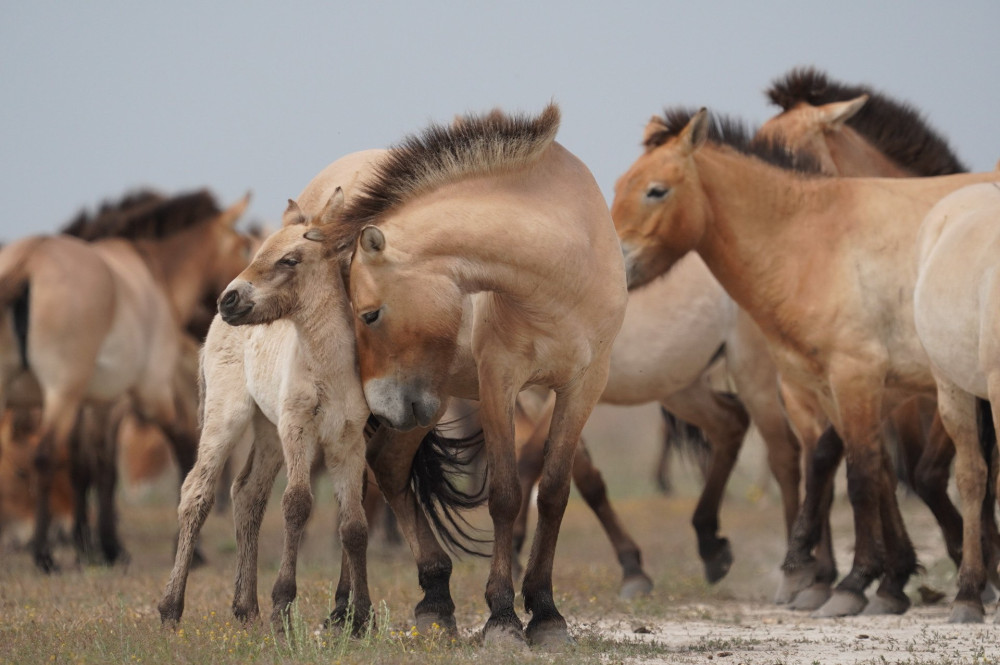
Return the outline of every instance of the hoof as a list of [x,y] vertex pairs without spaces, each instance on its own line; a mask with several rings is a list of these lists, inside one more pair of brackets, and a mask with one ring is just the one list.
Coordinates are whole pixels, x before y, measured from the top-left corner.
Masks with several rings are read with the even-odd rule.
[[997,594],[995,586],[988,581],[980,595],[981,600],[984,606],[991,604],[997,601]]
[[528,645],[546,650],[558,650],[564,647],[573,645],[575,642],[569,633],[565,620],[560,617],[537,623],[533,621],[529,623],[525,633]]
[[528,653],[528,646],[523,632],[519,627],[509,624],[496,623],[491,625],[492,618],[487,623],[482,632],[482,638],[483,646],[489,648],[499,648],[512,653]]
[[442,615],[431,613],[424,613],[415,615],[415,624],[418,632],[424,635],[432,634],[436,631],[442,631],[447,634],[452,635],[457,635],[457,624],[454,615]]
[[877,593],[873,599],[868,604],[862,613],[864,615],[900,615],[906,612],[909,608],[911,604],[909,598],[904,595],[899,597],[893,595]]
[[59,572],[59,568],[55,562],[51,554],[46,552],[47,553],[40,553],[35,555],[34,560],[36,567],[42,572],[46,574],[50,574]]
[[363,608],[350,608],[346,606],[334,608],[329,617],[323,621],[323,630],[329,630],[340,631],[349,630],[350,634],[356,637],[362,635],[371,627],[375,628],[375,618],[371,607]]
[[985,613],[982,605],[968,601],[955,601],[952,606],[951,613],[949,617],[949,623],[983,623]]
[[831,586],[827,583],[823,583],[817,582],[799,592],[788,605],[789,609],[801,611],[812,611],[816,610],[829,600],[832,594]]
[[791,603],[799,593],[811,586],[816,582],[816,565],[814,561],[802,567],[790,572],[785,572],[782,579],[775,597],[775,603],[779,605],[785,605]]
[[867,598],[862,594],[849,591],[839,591],[834,592],[828,601],[811,615],[814,618],[829,618],[847,616],[855,616],[862,612],[868,603]]
[[653,588],[653,583],[651,579],[644,574],[632,575],[624,580],[619,592],[619,598],[623,600],[630,600],[650,594]]
[[713,555],[704,561],[705,573],[706,580],[711,584],[715,584],[727,575],[733,562],[733,557],[731,547],[728,539],[721,539],[721,548]]

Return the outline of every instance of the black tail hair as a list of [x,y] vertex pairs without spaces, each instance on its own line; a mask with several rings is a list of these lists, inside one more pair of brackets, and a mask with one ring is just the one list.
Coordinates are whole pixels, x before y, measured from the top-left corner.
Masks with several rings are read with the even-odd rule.
[[704,467],[711,454],[711,445],[702,429],[681,419],[661,406],[661,413],[665,423],[666,429],[664,441],[665,446],[675,447],[686,460],[696,463],[700,469]]
[[[410,484],[418,501],[441,542],[454,553],[462,552],[473,555],[486,557],[490,554],[480,551],[473,546],[492,543],[492,539],[480,538],[472,534],[474,528],[459,511],[469,510],[483,505],[488,497],[486,476],[484,475],[478,487],[470,491],[463,491],[461,479],[472,478],[472,468],[483,448],[485,440],[481,429],[468,436],[462,437],[445,436],[442,431],[454,423],[442,423],[424,437],[416,452],[411,466]],[[372,434],[380,425],[375,416],[370,415],[366,429]]]
[[996,482],[994,463],[997,439],[992,413],[991,404],[988,400],[977,398],[977,426],[982,454],[986,464],[987,472],[987,481],[982,510],[984,515],[989,515],[991,520],[995,519],[996,493]]
[[11,303],[13,318],[13,325],[18,344],[23,369],[28,369],[27,344],[30,288],[30,282],[25,282],[22,293]]

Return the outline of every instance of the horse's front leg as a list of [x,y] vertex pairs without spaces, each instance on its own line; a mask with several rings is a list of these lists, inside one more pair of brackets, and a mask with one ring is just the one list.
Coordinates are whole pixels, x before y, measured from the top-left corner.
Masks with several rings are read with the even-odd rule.
[[572,385],[556,391],[556,403],[538,493],[538,525],[522,587],[525,609],[533,615],[525,633],[530,644],[554,646],[571,641],[566,622],[555,606],[552,589],[552,569],[558,534],[568,499],[573,460],[583,427],[603,389],[607,378],[607,365],[597,362]]
[[425,595],[415,606],[415,620],[418,631],[425,634],[431,632],[434,626],[449,633],[455,633],[457,629],[454,614],[455,606],[450,593],[451,560],[439,543],[412,489],[410,474],[416,452],[428,430],[422,428],[403,433],[381,425],[367,444],[366,457],[381,492],[397,519],[398,525],[414,556],[418,573],[418,582]]

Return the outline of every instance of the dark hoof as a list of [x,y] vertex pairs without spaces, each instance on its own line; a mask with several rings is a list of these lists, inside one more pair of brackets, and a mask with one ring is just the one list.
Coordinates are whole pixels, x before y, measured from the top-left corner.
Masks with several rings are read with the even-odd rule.
[[811,562],[795,570],[784,573],[778,590],[775,597],[775,603],[779,605],[785,605],[791,603],[799,593],[811,586],[816,582],[816,562]]
[[955,601],[952,606],[951,613],[949,617],[949,623],[983,623],[985,611],[982,605],[971,601]]
[[569,633],[568,628],[564,619],[558,617],[538,622],[530,621],[525,633],[528,645],[546,650],[558,650],[564,647],[573,645],[575,642]]
[[733,557],[730,544],[727,538],[720,539],[721,546],[713,555],[704,561],[706,579],[711,584],[715,584],[727,575],[733,562]]
[[813,611],[819,608],[828,601],[832,594],[832,590],[830,584],[826,583],[817,582],[798,593],[788,606],[790,609],[802,611]]
[[52,556],[48,551],[43,553],[36,553],[34,557],[34,561],[37,568],[42,572],[46,574],[58,573],[59,569]]
[[181,618],[182,613],[182,609],[167,605],[162,600],[158,607],[161,619],[161,627],[165,629],[176,630]]
[[528,646],[522,630],[518,627],[508,624],[500,624],[490,625],[491,618],[487,623],[482,632],[482,642],[484,647],[491,648],[496,647],[512,653],[528,653]]
[[828,601],[811,615],[814,618],[830,618],[846,616],[854,616],[860,614],[864,609],[868,603],[867,599],[864,594],[848,591],[836,590]]
[[375,618],[370,606],[366,608],[355,608],[341,607],[335,608],[328,618],[323,623],[323,629],[338,631],[349,630],[351,635],[357,637],[363,635],[371,628],[375,629]]
[[630,600],[650,594],[653,588],[653,583],[651,579],[643,573],[627,577],[623,582],[619,592],[619,598],[623,600]]
[[442,615],[431,613],[424,613],[415,615],[415,623],[418,633],[425,635],[430,635],[440,631],[450,635],[457,635],[457,625],[453,614],[449,615]]
[[911,601],[904,594],[901,598],[894,595],[877,593],[864,609],[862,615],[900,615],[906,612],[911,606]]

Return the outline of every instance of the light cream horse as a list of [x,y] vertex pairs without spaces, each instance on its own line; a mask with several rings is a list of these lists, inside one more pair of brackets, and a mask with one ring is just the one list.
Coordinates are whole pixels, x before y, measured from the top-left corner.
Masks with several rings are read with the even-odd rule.
[[[39,476],[33,556],[37,565],[46,572],[55,568],[47,538],[53,460],[66,449],[83,404],[110,404],[124,395],[131,395],[140,413],[180,439],[187,433],[176,431],[172,378],[178,352],[178,326],[187,310],[200,303],[207,288],[214,287],[223,275],[232,275],[231,262],[247,258],[239,251],[246,241],[232,227],[247,205],[246,199],[221,212],[194,196],[180,202],[144,201],[146,216],[118,216],[115,221],[126,223],[91,243],[65,235],[28,237],[0,249],[0,395],[0,408],[43,406],[41,437],[36,457]],[[106,558],[113,562],[122,552],[116,536],[101,544]],[[192,208],[211,214],[190,214]]]
[[554,604],[551,576],[556,539],[569,492],[571,467],[581,429],[606,383],[612,341],[621,325],[626,299],[622,257],[601,192],[584,165],[554,141],[560,118],[554,104],[534,119],[495,114],[467,118],[451,127],[436,126],[392,149],[373,180],[345,213],[345,238],[358,238],[350,269],[351,300],[355,310],[360,365],[365,394],[374,415],[394,428],[418,431],[437,422],[450,396],[480,399],[489,471],[489,508],[494,526],[494,552],[485,594],[491,613],[483,632],[486,641],[523,636],[521,622],[515,611],[512,575],[512,527],[521,503],[516,472],[513,423],[516,396],[524,386],[534,384],[554,389],[557,397],[539,492],[539,524],[523,584],[524,607],[533,615],[525,633],[530,643],[562,642],[569,638],[566,623]]
[[[978,524],[988,481],[991,460],[995,460],[996,433],[1000,425],[1000,263],[1000,182],[971,185],[947,196],[931,209],[919,231],[919,274],[913,296],[916,331],[928,354],[937,389],[938,406],[944,425],[956,444],[956,480],[961,494],[964,525]],[[981,542],[975,529],[964,529],[963,556],[956,607],[966,621],[982,621],[984,610],[979,594],[987,579],[981,555]],[[977,407],[987,422],[977,425]]]
[[649,122],[644,141],[646,151],[617,182],[613,215],[623,244],[630,286],[641,285],[666,271],[687,251],[697,251],[734,300],[752,316],[767,336],[788,398],[811,408],[817,416],[796,424],[800,432],[822,432],[825,417],[833,426],[826,435],[842,438],[847,457],[849,492],[854,510],[856,538],[854,567],[817,615],[857,614],[868,604],[863,592],[873,579],[884,577],[873,611],[901,611],[909,601],[884,580],[906,580],[916,567],[915,555],[899,515],[889,461],[879,431],[885,408],[894,406],[901,396],[928,391],[932,384],[926,358],[913,330],[911,296],[915,278],[914,236],[921,219],[937,200],[965,184],[996,178],[995,173],[927,179],[806,178],[770,165],[758,157],[788,161],[788,152],[751,145],[746,134],[730,123],[712,124],[705,110],[698,113],[673,112]]
[[343,287],[335,247],[328,238],[345,200],[339,188],[320,214],[307,219],[296,203],[290,201],[280,230],[265,241],[252,262],[228,287],[219,300],[220,315],[211,325],[202,356],[203,426],[197,462],[183,485],[179,509],[180,537],[174,567],[159,606],[162,622],[174,626],[183,612],[185,587],[197,536],[211,507],[221,472],[235,445],[252,429],[254,441],[245,467],[232,486],[237,543],[237,569],[232,611],[245,622],[259,615],[257,595],[257,551],[260,523],[277,473],[284,459],[289,479],[281,500],[286,533],[280,568],[272,592],[272,624],[280,631],[288,620],[288,609],[296,595],[296,564],[301,537],[313,503],[310,475],[315,457],[321,454],[331,475],[340,507],[340,533],[344,553],[337,607],[329,621],[356,631],[369,622],[371,609],[366,572],[367,527],[362,501],[365,458],[364,426],[369,414],[357,373],[351,310]]

